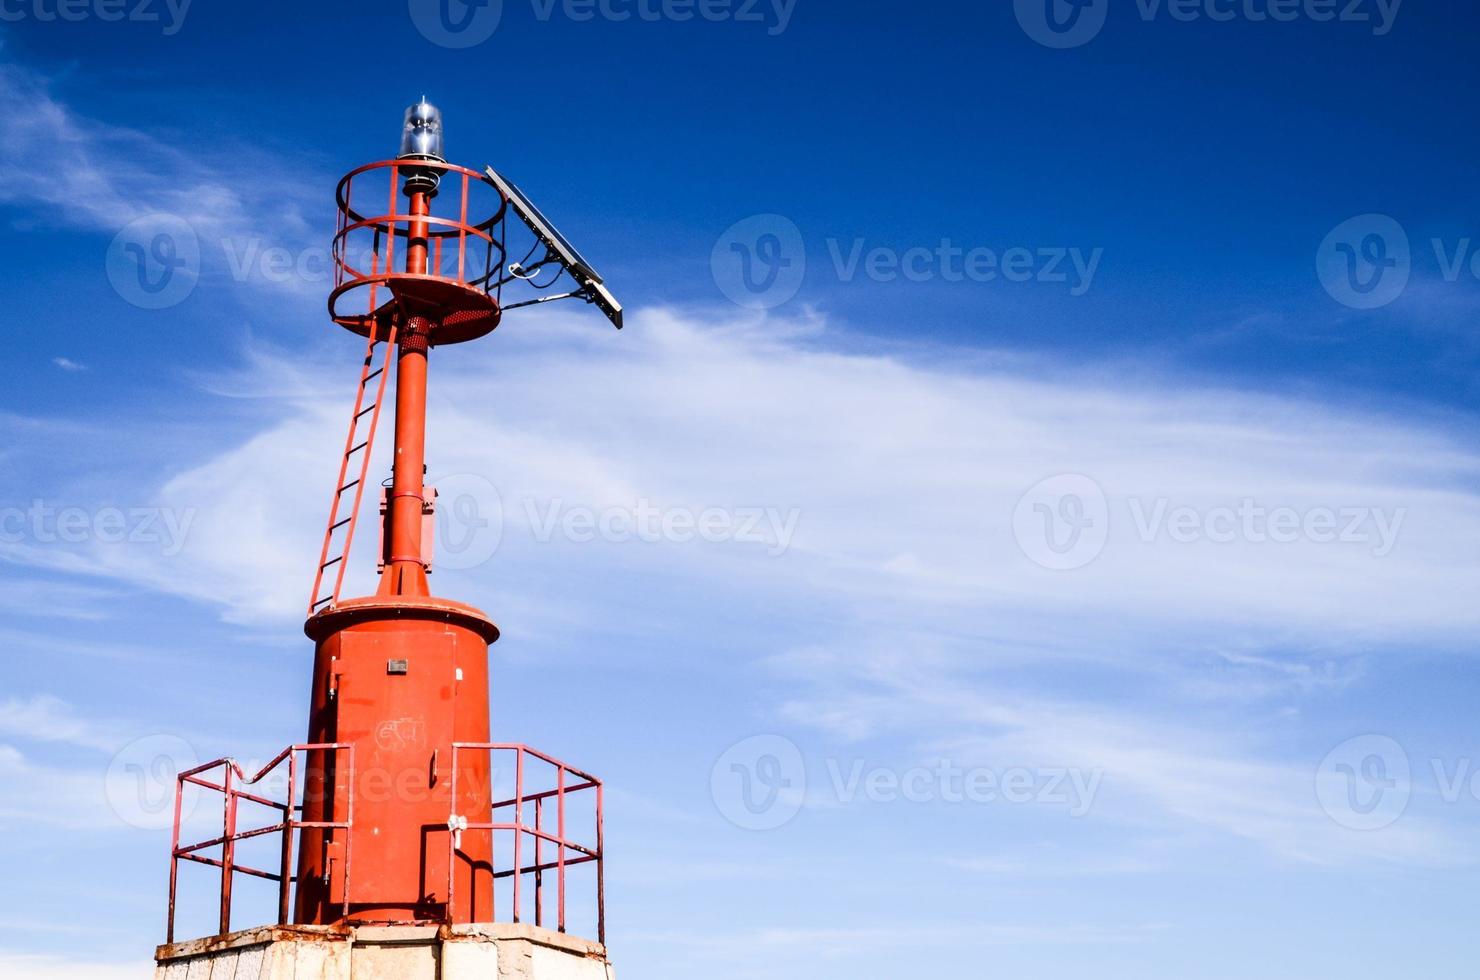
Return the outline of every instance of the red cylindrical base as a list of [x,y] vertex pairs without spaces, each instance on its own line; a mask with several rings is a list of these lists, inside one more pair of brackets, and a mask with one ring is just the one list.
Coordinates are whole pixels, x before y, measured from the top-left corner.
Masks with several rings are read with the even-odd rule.
[[473,822],[487,821],[492,801],[491,773],[486,753],[463,753],[458,760],[457,801],[451,797],[452,743],[489,741],[488,645],[498,638],[498,629],[480,610],[447,600],[404,597],[350,600],[309,620],[305,631],[317,642],[309,742],[353,744],[353,773],[347,752],[311,752],[305,772],[303,822],[352,822],[351,830],[305,828],[299,841],[296,923],[448,921],[462,923],[492,920],[492,855],[489,834],[466,834],[454,858],[454,906],[448,909],[449,816],[463,815]]

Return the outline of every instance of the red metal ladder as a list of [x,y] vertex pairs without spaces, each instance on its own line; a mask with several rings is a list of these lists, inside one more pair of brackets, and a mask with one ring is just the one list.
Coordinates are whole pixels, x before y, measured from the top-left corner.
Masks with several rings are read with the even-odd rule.
[[[388,327],[383,342],[378,336],[380,331],[372,323],[342,459],[308,611],[310,617],[327,605],[338,604],[349,554],[361,507],[367,474],[390,370],[390,359],[397,346],[397,327],[394,323]],[[346,483],[352,460],[359,454],[358,477]],[[365,405],[366,394],[371,382],[378,381],[373,404]],[[375,367],[375,351],[379,344],[386,346],[385,354],[379,367]],[[335,568],[332,591],[324,592],[326,573]],[[352,489],[354,494],[347,516],[341,517],[346,495]],[[330,558],[337,532],[343,531],[337,553]],[[368,416],[368,430],[362,440],[359,435]]]

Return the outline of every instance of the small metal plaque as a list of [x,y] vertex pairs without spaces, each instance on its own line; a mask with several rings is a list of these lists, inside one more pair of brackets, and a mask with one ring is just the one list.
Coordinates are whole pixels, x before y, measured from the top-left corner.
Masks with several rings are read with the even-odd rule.
[[409,671],[409,662],[405,659],[390,659],[387,664],[387,673],[390,675],[406,675]]

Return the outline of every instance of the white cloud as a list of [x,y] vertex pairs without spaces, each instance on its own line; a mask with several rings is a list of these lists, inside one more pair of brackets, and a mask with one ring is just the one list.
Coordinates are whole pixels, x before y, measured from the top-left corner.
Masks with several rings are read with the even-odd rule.
[[[945,656],[872,650],[865,639],[829,651],[805,650],[797,658],[777,657],[776,663],[796,685],[779,711],[792,724],[826,732],[843,744],[866,738],[875,746],[901,740],[912,749],[907,765],[927,765],[946,759],[958,770],[1076,770],[1084,781],[1098,781],[1087,813],[1096,827],[1138,828],[1164,837],[1136,850],[1142,864],[1164,863],[1187,847],[1168,834],[1245,840],[1282,859],[1310,865],[1468,866],[1479,856],[1460,827],[1416,809],[1394,825],[1369,834],[1345,830],[1319,806],[1315,792],[1318,757],[1292,759],[1275,732],[1265,733],[1256,725],[1227,725],[1207,718],[1204,704],[1169,698],[1144,701],[1132,693],[1113,699],[1066,682],[1056,697],[977,660],[968,647]],[[1063,862],[1034,860],[1040,874]],[[1171,664],[1165,673],[1186,672],[1186,665]]]
[[87,366],[66,357],[55,357],[52,362],[55,366],[64,371],[72,373],[84,372],[88,370]]
[[[0,110],[9,119],[27,119],[26,125],[5,127],[0,133],[0,201],[30,216],[25,220],[49,226],[70,226],[115,234],[132,220],[165,214],[184,220],[204,244],[205,268],[223,272],[231,255],[258,255],[271,244],[299,248],[317,242],[316,231],[304,217],[310,187],[322,186],[320,181],[282,180],[268,149],[244,143],[174,145],[166,134],[118,127],[80,114],[55,95],[52,81],[17,64],[0,65]],[[276,284],[301,291],[307,284],[299,277],[287,277]],[[45,179],[37,179],[39,161],[45,161]],[[62,357],[55,362],[66,370],[71,362]]]
[[72,706],[54,696],[39,695],[26,698],[11,697],[0,702],[0,737],[20,738],[38,742],[57,742],[110,752],[116,749],[121,740],[117,732],[109,732],[95,720],[80,716]]
[[[1276,641],[1323,657],[1396,640],[1455,641],[1480,625],[1480,607],[1466,600],[1478,572],[1469,541],[1480,531],[1480,501],[1471,487],[1480,465],[1473,448],[1434,428],[1302,402],[1223,391],[1152,390],[1085,378],[1047,379],[845,353],[840,338],[790,331],[782,324],[704,326],[671,313],[639,314],[627,334],[609,337],[568,316],[528,325],[527,332],[435,356],[430,463],[435,473],[477,474],[496,485],[504,507],[502,555],[550,568],[578,560],[587,573],[598,566],[742,583],[754,595],[805,589],[860,615],[930,611],[960,627],[997,629],[1010,640],[1071,652],[1124,631],[1117,648],[1151,638],[1154,649],[1219,635],[1233,657],[1255,657]],[[352,385],[349,342],[341,370],[322,369],[281,397],[284,418],[245,443],[168,480],[159,502],[199,513],[184,555],[133,564],[126,573],[192,596],[221,598],[235,617],[292,616],[305,589],[283,571],[308,568],[325,511]],[[667,508],[776,508],[800,513],[794,543],[779,559],[746,545],[578,546],[568,541],[536,542],[531,525],[555,499],[561,506],[630,507],[641,498]],[[1161,500],[1203,513],[1247,499],[1298,510],[1373,507],[1404,514],[1393,553],[1378,557],[1370,543],[1142,540],[1132,528],[1128,501]],[[1099,559],[1077,571],[1049,571],[1029,560],[1013,535],[1013,511],[1027,489],[1056,471],[1091,474],[1112,501],[1111,535]],[[279,385],[282,362],[263,356],[252,365],[261,386]]]
[[[91,621],[105,619],[109,614],[109,604],[119,599],[123,593],[119,590],[64,582],[32,580],[8,580],[0,593],[0,609],[9,613],[51,619]],[[0,559],[12,553],[0,545]]]
[[[789,715],[851,738],[902,723],[908,737],[954,739],[960,751],[1104,768],[1122,776],[1112,803],[1129,819],[1183,824],[1258,841],[1285,856],[1320,862],[1349,860],[1361,852],[1313,808],[1308,771],[1267,755],[1273,747],[1167,714],[1128,704],[1111,711],[1089,692],[1022,689],[1003,710],[1000,680],[973,679],[962,671],[1007,670],[1050,657],[1168,679],[1189,701],[1299,698],[1350,684],[1364,660],[1404,642],[1456,647],[1480,625],[1475,554],[1464,543],[1480,536],[1474,447],[1431,425],[1265,395],[1124,383],[1108,378],[1027,374],[1009,368],[856,354],[814,323],[700,323],[672,312],[648,311],[615,336],[576,313],[542,317],[476,346],[433,356],[432,475],[473,474],[497,486],[504,517],[500,549],[488,565],[434,575],[441,592],[475,599],[494,582],[561,582],[553,594],[532,585],[506,588],[497,610],[531,632],[631,613],[631,582],[657,598],[678,584],[713,601],[771,610],[800,596],[861,636],[873,629],[909,644],[894,654],[797,650],[775,657],[774,666],[817,681],[813,693],[793,696]],[[240,378],[218,380],[216,391],[272,391],[276,419],[251,439],[164,481],[157,503],[197,517],[178,557],[123,547],[88,549],[84,558],[109,575],[218,604],[236,622],[289,624],[302,613],[351,393],[354,342],[346,338],[344,365],[306,365],[259,351]],[[1381,557],[1369,546],[1319,542],[1199,544],[1112,534],[1098,560],[1077,571],[1049,571],[1031,562],[1013,537],[1013,512],[1025,490],[1056,472],[1092,473],[1112,502],[1161,499],[1202,512],[1252,496],[1270,507],[1379,507],[1406,514],[1396,548]],[[778,558],[746,544],[538,541],[532,523],[549,503],[620,509],[642,499],[670,508],[794,507],[802,514],[793,546]],[[1381,839],[1386,859],[1432,863],[1449,844],[1438,829],[1412,819]],[[356,560],[356,586],[367,589],[376,529],[369,501]]]

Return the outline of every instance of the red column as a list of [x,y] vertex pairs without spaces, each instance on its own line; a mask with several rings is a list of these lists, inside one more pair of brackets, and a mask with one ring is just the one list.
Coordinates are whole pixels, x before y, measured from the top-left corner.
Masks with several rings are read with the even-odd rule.
[[[389,556],[378,594],[421,596],[430,595],[423,559],[422,534],[425,490],[425,444],[429,335],[434,324],[423,316],[409,316],[401,324],[397,370],[395,448],[392,485],[387,522]],[[414,220],[409,223],[409,239],[405,272],[419,276],[427,273],[427,222]],[[410,214],[417,218],[429,215],[430,195],[419,190],[410,194]]]

